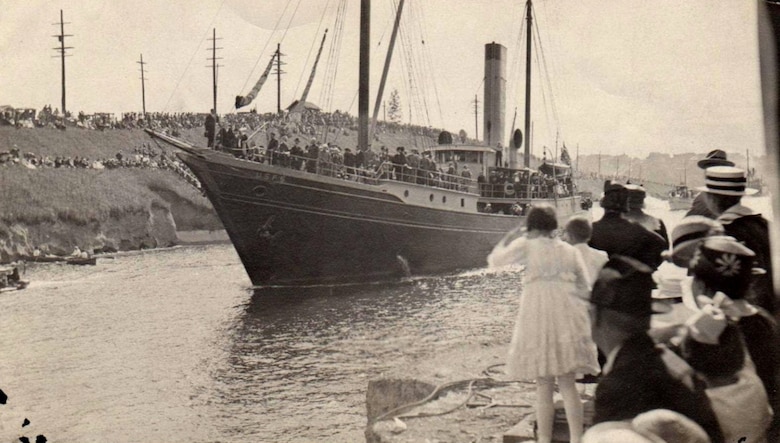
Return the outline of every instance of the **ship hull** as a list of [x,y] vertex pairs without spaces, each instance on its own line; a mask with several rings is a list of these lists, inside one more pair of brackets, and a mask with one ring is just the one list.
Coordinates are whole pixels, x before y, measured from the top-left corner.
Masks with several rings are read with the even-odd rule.
[[[199,179],[218,214],[253,284],[258,286],[328,284],[396,279],[403,276],[440,273],[483,267],[492,248],[505,233],[520,223],[521,217],[476,212],[476,196],[456,191],[390,181],[367,184],[236,159],[213,151],[191,149],[179,155]],[[579,210],[578,199],[572,197],[546,201],[558,207],[558,214],[562,221]],[[424,195],[429,204],[410,204],[399,191],[411,198]],[[446,207],[435,207],[437,201]]]

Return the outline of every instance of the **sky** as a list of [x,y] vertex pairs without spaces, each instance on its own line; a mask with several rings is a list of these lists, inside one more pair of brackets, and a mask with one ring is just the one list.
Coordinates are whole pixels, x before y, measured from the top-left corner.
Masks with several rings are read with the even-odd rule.
[[[215,28],[218,39],[218,113],[234,112],[235,95],[246,95],[265,67],[279,42],[283,53],[282,108],[301,96],[325,28],[330,29],[309,100],[331,111],[338,109],[357,115],[359,0],[347,0],[340,46],[333,45],[339,0],[227,0],[211,1],[167,0],[58,0],[0,1],[0,105],[40,108],[47,104],[61,108],[61,75],[57,44],[59,13],[63,9],[70,57],[66,58],[67,110],[119,113],[142,110],[139,56],[145,61],[145,92],[147,112],[207,112],[212,106],[211,35]],[[640,158],[651,152],[704,154],[713,149],[764,155],[757,35],[756,2],[725,0],[620,0],[536,0],[533,7],[538,28],[532,78],[533,143],[536,148],[564,143],[583,154],[627,154]],[[495,41],[507,47],[506,140],[517,108],[516,127],[523,128],[524,84],[524,2],[517,0],[407,0],[384,99],[396,88],[400,96],[403,121],[482,136],[482,91],[484,44]],[[373,0],[371,15],[371,107],[372,111],[393,20],[393,0]],[[250,107],[266,113],[276,111],[276,78],[272,78]],[[328,67],[336,68],[335,81],[326,82]],[[478,124],[475,130],[474,97],[478,97]]]

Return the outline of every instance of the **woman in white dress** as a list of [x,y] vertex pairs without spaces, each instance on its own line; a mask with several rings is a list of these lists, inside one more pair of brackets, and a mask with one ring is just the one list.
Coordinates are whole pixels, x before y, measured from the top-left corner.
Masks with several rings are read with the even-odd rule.
[[551,442],[554,413],[553,392],[556,380],[563,399],[572,443],[580,443],[583,430],[583,409],[575,384],[576,374],[597,374],[599,370],[596,347],[590,335],[591,327],[586,305],[580,301],[589,297],[589,277],[580,253],[572,246],[555,237],[554,233],[557,228],[557,218],[553,208],[545,205],[532,208],[528,214],[526,226],[517,228],[506,235],[488,256],[488,264],[492,268],[523,264],[525,271],[518,315],[508,355],[507,372],[512,379],[535,379],[537,384],[536,414],[538,427],[537,436],[539,442]]

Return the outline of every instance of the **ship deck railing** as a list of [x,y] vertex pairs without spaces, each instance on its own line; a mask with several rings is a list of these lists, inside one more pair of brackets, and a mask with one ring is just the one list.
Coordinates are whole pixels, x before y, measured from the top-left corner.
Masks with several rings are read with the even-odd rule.
[[471,178],[433,170],[427,170],[394,164],[390,161],[384,161],[374,168],[366,168],[354,166],[348,166],[338,162],[329,161],[319,158],[292,155],[287,152],[274,152],[244,151],[239,150],[233,155],[247,160],[343,180],[375,185],[388,180],[399,181],[436,188],[453,190],[477,195],[488,200],[525,200],[574,196],[573,190],[567,188],[565,184],[552,185],[514,182],[488,183]]

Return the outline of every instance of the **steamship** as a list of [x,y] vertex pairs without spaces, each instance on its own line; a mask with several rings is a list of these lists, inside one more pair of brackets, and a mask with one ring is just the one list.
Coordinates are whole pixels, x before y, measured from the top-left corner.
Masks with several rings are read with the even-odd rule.
[[[155,131],[151,134],[181,149],[177,156],[196,174],[224,226],[254,286],[295,286],[391,280],[413,275],[430,275],[483,267],[488,254],[505,233],[522,223],[530,207],[542,203],[554,206],[561,221],[588,208],[577,195],[569,165],[546,162],[531,170],[528,142],[525,146],[523,168],[516,165],[522,134],[518,129],[509,149],[508,162],[503,164],[500,148],[484,145],[441,144],[430,149],[431,156],[439,165],[455,161],[461,169],[465,164],[474,177],[422,174],[406,170],[394,175],[392,165],[381,165],[378,170],[334,173],[335,166],[319,162],[314,169],[289,167],[272,161],[259,162],[237,158],[230,154],[196,146]],[[501,140],[504,131],[506,48],[495,42],[485,45],[484,132],[488,140]],[[368,150],[368,81],[361,81],[359,107],[359,147]],[[360,79],[368,79],[367,49],[360,52]],[[527,7],[529,29],[526,62],[530,62],[531,3]],[[531,122],[527,106],[525,129],[526,135]],[[370,14],[361,14],[362,21]],[[369,38],[362,31],[361,39]],[[370,45],[361,43],[361,49]]]

